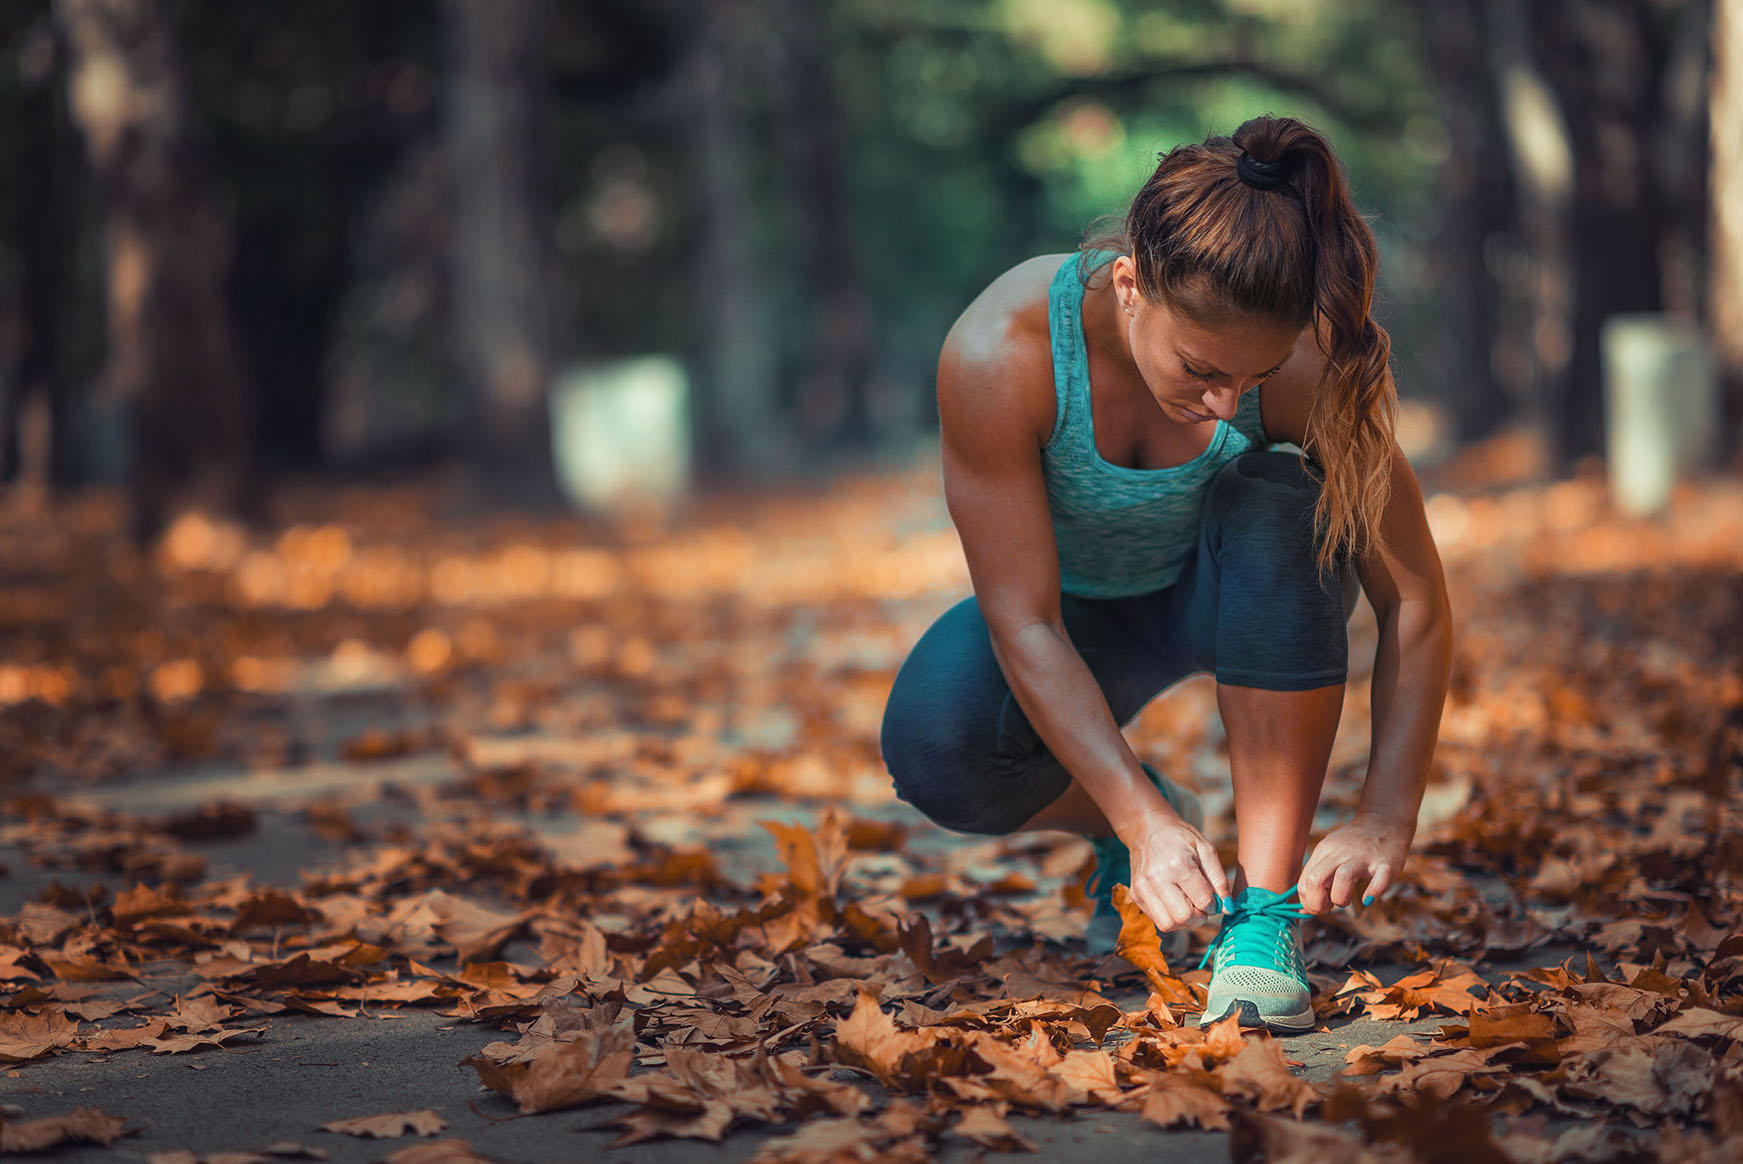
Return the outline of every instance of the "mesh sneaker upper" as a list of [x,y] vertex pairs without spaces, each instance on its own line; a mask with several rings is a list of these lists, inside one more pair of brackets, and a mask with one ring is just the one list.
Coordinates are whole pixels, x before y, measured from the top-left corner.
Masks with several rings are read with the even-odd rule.
[[1251,886],[1234,897],[1232,909],[1225,915],[1219,933],[1207,949],[1199,967],[1211,964],[1218,985],[1227,984],[1243,990],[1298,993],[1307,988],[1296,922],[1308,915],[1293,898],[1295,890],[1279,893]]

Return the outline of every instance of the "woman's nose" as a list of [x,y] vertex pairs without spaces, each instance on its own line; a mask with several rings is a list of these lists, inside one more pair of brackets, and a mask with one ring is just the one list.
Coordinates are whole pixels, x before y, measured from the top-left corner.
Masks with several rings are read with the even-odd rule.
[[1230,421],[1235,417],[1239,393],[1233,386],[1227,386],[1207,389],[1202,398],[1209,411],[1215,416],[1225,421]]

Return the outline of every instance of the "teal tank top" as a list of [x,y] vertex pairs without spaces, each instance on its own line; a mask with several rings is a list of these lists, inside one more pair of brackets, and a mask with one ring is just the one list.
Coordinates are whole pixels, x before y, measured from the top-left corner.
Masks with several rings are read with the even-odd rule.
[[[1101,458],[1095,442],[1081,314],[1084,287],[1078,275],[1079,257],[1073,254],[1059,268],[1049,288],[1050,335],[1057,404],[1054,429],[1042,449],[1044,477],[1058,553],[1062,592],[1092,598],[1124,597],[1172,586],[1197,542],[1201,501],[1209,482],[1223,464],[1250,449],[1269,447],[1260,419],[1260,387],[1242,394],[1233,422],[1218,420],[1209,446],[1192,461],[1150,471],[1115,465]],[[1117,252],[1099,251],[1086,258],[1086,272],[1112,260]]]

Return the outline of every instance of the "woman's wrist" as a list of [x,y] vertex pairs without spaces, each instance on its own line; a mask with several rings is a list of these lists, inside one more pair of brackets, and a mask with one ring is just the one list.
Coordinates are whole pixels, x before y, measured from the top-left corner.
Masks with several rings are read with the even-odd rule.
[[1384,829],[1390,832],[1403,834],[1408,841],[1414,838],[1417,812],[1399,807],[1376,807],[1360,806],[1352,818],[1351,824],[1360,824]]
[[1116,835],[1131,849],[1150,836],[1159,828],[1181,822],[1182,818],[1156,788],[1145,779],[1143,788],[1137,791],[1137,800],[1128,808],[1107,813]]

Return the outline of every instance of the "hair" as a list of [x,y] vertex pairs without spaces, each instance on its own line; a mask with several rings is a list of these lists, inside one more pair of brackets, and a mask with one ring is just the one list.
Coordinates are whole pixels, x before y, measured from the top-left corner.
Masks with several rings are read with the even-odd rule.
[[[1390,493],[1390,472],[1397,404],[1388,332],[1371,317],[1378,261],[1374,234],[1352,200],[1346,174],[1322,134],[1294,118],[1265,116],[1246,121],[1230,136],[1214,136],[1167,151],[1124,215],[1105,216],[1090,225],[1079,248],[1079,277],[1087,284],[1086,261],[1091,250],[1115,250],[1133,257],[1142,293],[1204,326],[1215,326],[1235,315],[1255,316],[1313,329],[1326,360],[1311,403],[1305,438],[1325,476],[1314,513],[1320,569],[1333,567],[1341,549],[1357,553],[1381,546],[1380,519]],[[1281,163],[1286,178],[1271,190],[1248,185],[1236,171],[1242,152],[1258,163]]]

